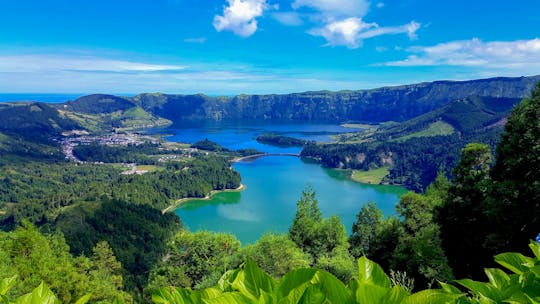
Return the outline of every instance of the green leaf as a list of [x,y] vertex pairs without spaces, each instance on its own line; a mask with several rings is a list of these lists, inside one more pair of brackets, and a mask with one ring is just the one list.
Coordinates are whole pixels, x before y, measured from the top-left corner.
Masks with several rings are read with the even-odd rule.
[[258,301],[244,295],[238,292],[227,292],[218,297],[210,299],[206,299],[198,303],[213,304],[244,304],[259,303]]
[[6,278],[1,281],[0,282],[0,295],[6,295],[11,288],[16,284],[17,275],[16,275],[9,278]]
[[42,282],[41,284],[30,293],[22,296],[16,299],[15,302],[17,304],[58,304],[60,303],[52,291]]
[[380,303],[392,303],[394,304],[401,303],[409,296],[409,292],[404,288],[400,286],[394,286],[386,295],[382,302]]
[[248,260],[245,265],[243,270],[238,273],[231,286],[234,289],[240,291],[244,295],[249,297],[253,299],[259,299],[261,295],[261,290],[268,293],[272,292],[276,283],[272,277],[267,274],[261,269],[252,260]]
[[442,291],[443,291],[447,293],[454,294],[462,294],[462,292],[456,287],[450,284],[449,284],[442,282],[439,281],[439,283],[441,287]]
[[405,299],[406,300],[401,303],[406,304],[440,304],[455,303],[462,295],[447,293],[441,290],[437,290],[427,289],[429,290],[424,290],[413,294]]
[[368,283],[376,285],[385,288],[391,288],[391,283],[389,278],[378,264],[368,259],[364,255],[358,259],[358,263],[359,275],[358,279],[360,283]]
[[304,303],[305,296],[314,299],[318,295],[319,291],[325,296],[324,303],[337,303],[341,304],[350,303],[352,300],[350,292],[343,283],[331,274],[323,270],[309,269],[297,269],[286,274],[281,280],[279,285],[276,290],[277,299],[279,303]]
[[232,283],[233,283],[236,277],[241,270],[239,269],[235,269],[237,270],[229,270],[222,275],[222,276],[218,282],[218,287],[222,292],[233,291],[232,287]]
[[499,269],[493,268],[486,268],[485,271],[490,283],[495,287],[502,290],[502,289],[507,287],[509,283],[510,279],[510,277],[503,271]]
[[468,279],[464,279],[458,280],[456,282],[468,289],[474,294],[480,297],[480,298],[484,298],[489,299],[496,302],[503,300],[502,292],[503,291],[488,283],[479,282]]
[[540,259],[540,244],[534,241],[531,241],[529,245],[530,248],[535,256],[537,260]]
[[279,284],[276,290],[276,294],[279,301],[282,301],[279,303],[298,303],[302,297],[305,291],[310,285],[311,280],[317,271],[318,270],[312,269],[297,269],[289,272],[281,279]]
[[316,286],[311,286],[307,287],[302,297],[299,302],[300,303],[320,304],[324,303],[328,303],[325,294]]
[[322,270],[318,270],[311,281],[311,283],[318,287],[321,291],[326,297],[326,300],[330,303],[336,303],[343,304],[348,303],[352,300],[351,295],[349,291],[345,285],[338,279],[333,275],[328,272]]
[[181,290],[171,287],[164,287],[166,288],[161,288],[152,292],[152,302],[160,304],[192,304],[191,300],[188,294],[178,292]]
[[515,273],[520,274],[520,275],[529,270],[529,268],[534,267],[534,260],[519,253],[503,253],[495,256],[495,261],[499,264]]

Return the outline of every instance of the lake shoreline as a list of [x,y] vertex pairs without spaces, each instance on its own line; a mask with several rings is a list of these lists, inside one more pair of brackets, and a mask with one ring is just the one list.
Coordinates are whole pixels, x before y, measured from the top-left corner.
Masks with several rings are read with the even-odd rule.
[[244,191],[247,187],[243,184],[239,184],[241,185],[237,188],[233,189],[216,190],[212,190],[209,194],[202,198],[194,197],[189,197],[180,199],[176,201],[172,204],[162,210],[161,209],[162,214],[173,211],[182,205],[190,201],[195,200],[211,200],[213,196],[219,193],[232,192],[240,192]]

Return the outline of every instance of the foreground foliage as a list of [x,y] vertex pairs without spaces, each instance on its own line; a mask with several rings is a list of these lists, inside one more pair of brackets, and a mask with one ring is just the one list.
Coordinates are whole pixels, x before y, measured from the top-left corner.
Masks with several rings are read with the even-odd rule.
[[531,242],[530,246],[535,257],[527,257],[517,253],[504,253],[496,256],[495,261],[506,269],[510,274],[500,269],[485,269],[489,282],[479,282],[468,279],[458,280],[457,285],[463,289],[442,282],[440,289],[427,289],[411,294],[402,286],[392,284],[390,279],[379,265],[364,257],[358,259],[358,272],[356,278],[347,285],[326,271],[312,268],[295,269],[289,272],[279,280],[274,279],[258,267],[253,261],[249,260],[239,269],[226,272],[216,286],[196,291],[189,289],[166,287],[156,290],[151,297],[155,303],[169,304],[186,303],[342,303],[414,303],[418,304],[430,303],[537,303],[540,299],[540,247],[538,243]]

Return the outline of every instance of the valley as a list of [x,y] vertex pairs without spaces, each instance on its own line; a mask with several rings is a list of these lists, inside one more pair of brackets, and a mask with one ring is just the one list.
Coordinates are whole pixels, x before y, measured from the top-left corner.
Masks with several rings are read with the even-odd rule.
[[[323,269],[345,282],[354,279],[357,268],[352,262],[363,254],[378,260],[384,268],[393,267],[408,271],[421,288],[436,280],[447,280],[452,277],[451,269],[462,275],[478,277],[479,267],[461,267],[450,247],[459,228],[451,221],[455,216],[469,218],[468,208],[455,203],[476,200],[484,203],[470,210],[473,217],[488,221],[506,221],[492,216],[505,207],[493,198],[493,194],[515,185],[492,181],[488,174],[505,174],[506,165],[490,165],[501,141],[508,146],[505,124],[516,124],[515,108],[530,101],[520,90],[536,77],[509,79],[500,78],[457,83],[442,82],[354,92],[288,94],[271,98],[267,96],[241,96],[229,98],[148,94],[126,97],[97,94],[62,103],[21,102],[0,104],[0,228],[23,235],[49,233],[66,244],[64,256],[84,256],[107,249],[120,262],[125,285],[109,292],[129,300],[132,295],[147,302],[150,290],[168,284],[198,289],[216,284],[223,271],[239,267],[247,256],[256,258],[258,263],[278,277],[297,266],[311,266]],[[394,96],[396,104],[386,110],[396,114],[383,121],[369,116],[355,120],[356,110],[346,110],[349,116],[327,115],[323,103],[336,107],[358,107],[361,103],[373,112],[384,113],[385,102],[368,101],[371,96]],[[477,265],[499,247],[488,240],[513,232],[503,230],[486,231],[472,221],[475,231],[489,238],[467,262]],[[275,254],[272,248],[294,255],[280,271],[266,258]],[[469,91],[453,89],[459,98],[445,101],[435,91],[448,86],[466,87]],[[298,104],[305,106],[306,116],[296,117],[283,114],[298,109],[279,106]],[[410,92],[429,105],[408,105]],[[254,100],[266,102],[266,112],[253,108]],[[511,84],[519,87],[502,92],[493,88]],[[344,95],[361,97],[344,103]],[[205,102],[191,104],[191,98],[203,98]],[[215,115],[216,99],[223,111]],[[481,89],[487,96],[474,95]],[[449,252],[448,259],[442,252],[443,248]]]

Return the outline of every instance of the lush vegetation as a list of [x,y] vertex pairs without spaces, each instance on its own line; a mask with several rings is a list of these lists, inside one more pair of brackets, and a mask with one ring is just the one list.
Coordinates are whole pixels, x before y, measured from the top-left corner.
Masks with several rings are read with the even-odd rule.
[[206,139],[199,141],[191,145],[192,148],[194,148],[207,151],[218,152],[227,152],[231,151],[214,142],[207,139]]
[[376,141],[357,144],[307,144],[302,151],[301,156],[317,159],[325,166],[333,168],[353,169],[366,171],[387,166],[389,167],[389,174],[381,181],[386,183],[399,184],[418,192],[424,191],[442,169],[450,177],[452,169],[458,164],[461,147],[472,141],[486,143],[494,148],[498,142],[502,130],[498,128],[493,128],[483,133],[466,135],[456,134],[444,136],[422,137],[414,137],[402,142],[386,141]]
[[[19,278],[5,281],[0,286],[0,296],[19,297],[30,292],[42,282],[51,288],[62,302],[72,302],[91,293],[90,300],[95,303],[108,303],[118,297],[130,302],[131,296],[123,291],[124,283],[121,271],[123,266],[117,261],[113,252],[107,243],[102,241],[95,244],[87,256],[81,256],[75,257],[69,253],[69,248],[61,234],[43,235],[33,225],[25,224],[11,232],[0,232],[0,271],[2,279],[14,276]],[[31,303],[46,303],[36,301]],[[9,286],[9,293],[6,291]]]
[[[167,165],[164,169],[140,175],[123,175],[117,165],[105,165],[35,162],[3,164],[0,168],[0,226],[5,230],[12,230],[28,221],[32,222],[44,231],[61,231],[70,247],[65,246],[67,251],[77,255],[82,254],[88,256],[92,254],[92,250],[100,241],[107,241],[122,267],[118,272],[124,276],[123,290],[128,290],[136,297],[140,297],[141,292],[147,284],[147,278],[151,270],[160,260],[166,252],[167,242],[181,226],[177,216],[173,214],[162,214],[160,209],[172,204],[175,200],[187,197],[203,197],[214,190],[237,188],[240,184],[240,175],[231,169],[227,160],[210,156],[194,159],[187,163],[173,162]],[[13,270],[14,274],[21,273]]]
[[[227,160],[212,155],[183,162],[170,162],[161,170],[140,175],[120,175],[120,169],[113,165],[71,164],[59,161],[10,163],[2,157],[0,171],[0,214],[5,232],[0,232],[0,274],[5,278],[0,285],[0,298],[7,303],[73,302],[80,298],[79,303],[144,302],[169,303],[521,303],[540,303],[540,245],[532,241],[533,258],[524,255],[527,242],[538,233],[540,190],[540,83],[530,96],[515,108],[510,115],[494,157],[490,145],[475,143],[466,144],[457,159],[450,180],[441,172],[422,194],[412,192],[402,196],[397,207],[397,217],[384,218],[374,203],[361,208],[349,238],[339,217],[322,218],[314,191],[308,187],[297,202],[297,212],[287,235],[265,235],[255,244],[243,247],[233,235],[183,231],[179,220],[174,214],[163,214],[157,209],[180,197],[204,195],[214,189],[236,188],[240,180]],[[348,157],[360,163],[360,159],[378,158],[383,165],[396,150],[385,150],[389,147],[407,149],[400,143],[387,142],[382,144],[348,145],[360,149],[372,147],[377,153],[365,149],[362,156],[352,149]],[[443,155],[443,146],[447,151],[450,137],[412,138],[406,142],[426,142],[415,150]],[[495,256],[495,261],[507,270],[495,269],[490,257],[502,251],[516,251]],[[428,147],[433,140],[441,140],[440,146]],[[486,273],[489,282],[474,281],[483,278]],[[457,139],[474,138],[461,135]],[[389,268],[389,276],[382,271]]]
[[229,162],[224,159],[209,156],[184,163],[172,163],[164,170],[149,172],[142,175],[134,174],[130,175],[120,174],[123,169],[112,165],[105,165],[58,163],[35,162],[10,164],[0,167],[0,210],[4,205],[10,215],[2,220],[5,224],[12,223],[19,223],[21,219],[28,219],[35,223],[44,223],[61,213],[64,208],[78,203],[98,201],[104,199],[116,199],[128,201],[135,204],[144,204],[159,208],[164,208],[179,199],[189,197],[204,197],[213,190],[234,189],[240,186],[240,175],[231,169]]
[[336,168],[348,168],[366,171],[387,166],[391,169],[382,182],[400,184],[414,191],[421,192],[433,181],[439,171],[443,171],[450,178],[452,169],[456,166],[459,159],[460,149],[470,142],[479,142],[487,144],[494,150],[502,132],[502,127],[513,106],[517,103],[519,99],[482,97],[474,96],[457,100],[437,109],[399,124],[388,124],[380,126],[377,130],[369,130],[338,136],[339,144],[311,144],[306,146],[302,152],[302,156],[316,158],[325,166]]
[[131,144],[123,146],[118,145],[116,146],[110,146],[97,143],[93,143],[86,145],[78,145],[73,148],[73,154],[82,161],[93,162],[118,163],[157,164],[157,159],[148,157],[150,155],[161,154],[165,154],[168,152],[159,148],[159,144],[147,143],[137,145]]
[[[164,287],[152,291],[152,299],[154,303],[172,304],[221,303],[337,303],[377,303],[416,304],[429,303],[433,304],[446,303],[470,304],[477,303],[538,303],[540,299],[540,276],[536,268],[540,261],[540,245],[531,241],[530,247],[535,256],[529,257],[516,253],[505,253],[495,256],[495,261],[506,270],[495,268],[484,269],[489,281],[483,282],[466,279],[456,281],[454,285],[440,282],[440,288],[422,290],[411,294],[404,285],[388,276],[379,265],[364,257],[357,260],[358,272],[355,279],[346,284],[326,271],[312,268],[302,268],[293,270],[285,274],[281,279],[277,280],[261,269],[250,259],[239,268],[225,272],[216,285],[202,290]],[[17,282],[17,276],[6,278],[0,282],[0,295],[5,303],[60,303],[57,296],[43,283],[32,291],[13,300],[12,289]],[[76,303],[81,304],[89,301],[94,293],[88,293],[80,298]],[[112,302],[117,303],[125,302],[118,295]]]
[[287,147],[302,146],[308,142],[305,140],[295,138],[287,136],[269,133],[266,134],[264,134],[257,136],[256,140],[261,143],[266,144],[282,147]]
[[216,286],[197,291],[182,289],[162,288],[153,292],[152,298],[155,303],[289,303],[389,303],[417,304],[428,303],[434,304],[445,303],[537,303],[540,299],[540,274],[536,271],[540,260],[540,245],[533,242],[529,245],[535,256],[531,258],[517,253],[506,253],[495,256],[495,261],[506,269],[510,274],[498,268],[485,269],[489,282],[482,282],[465,279],[456,281],[457,286],[440,282],[440,288],[422,290],[412,294],[401,281],[397,281],[386,275],[380,266],[365,257],[357,259],[358,271],[354,279],[346,284],[324,270],[310,268],[296,269],[285,274],[280,280],[276,280],[259,268],[253,261],[249,260],[238,269],[226,272]]

